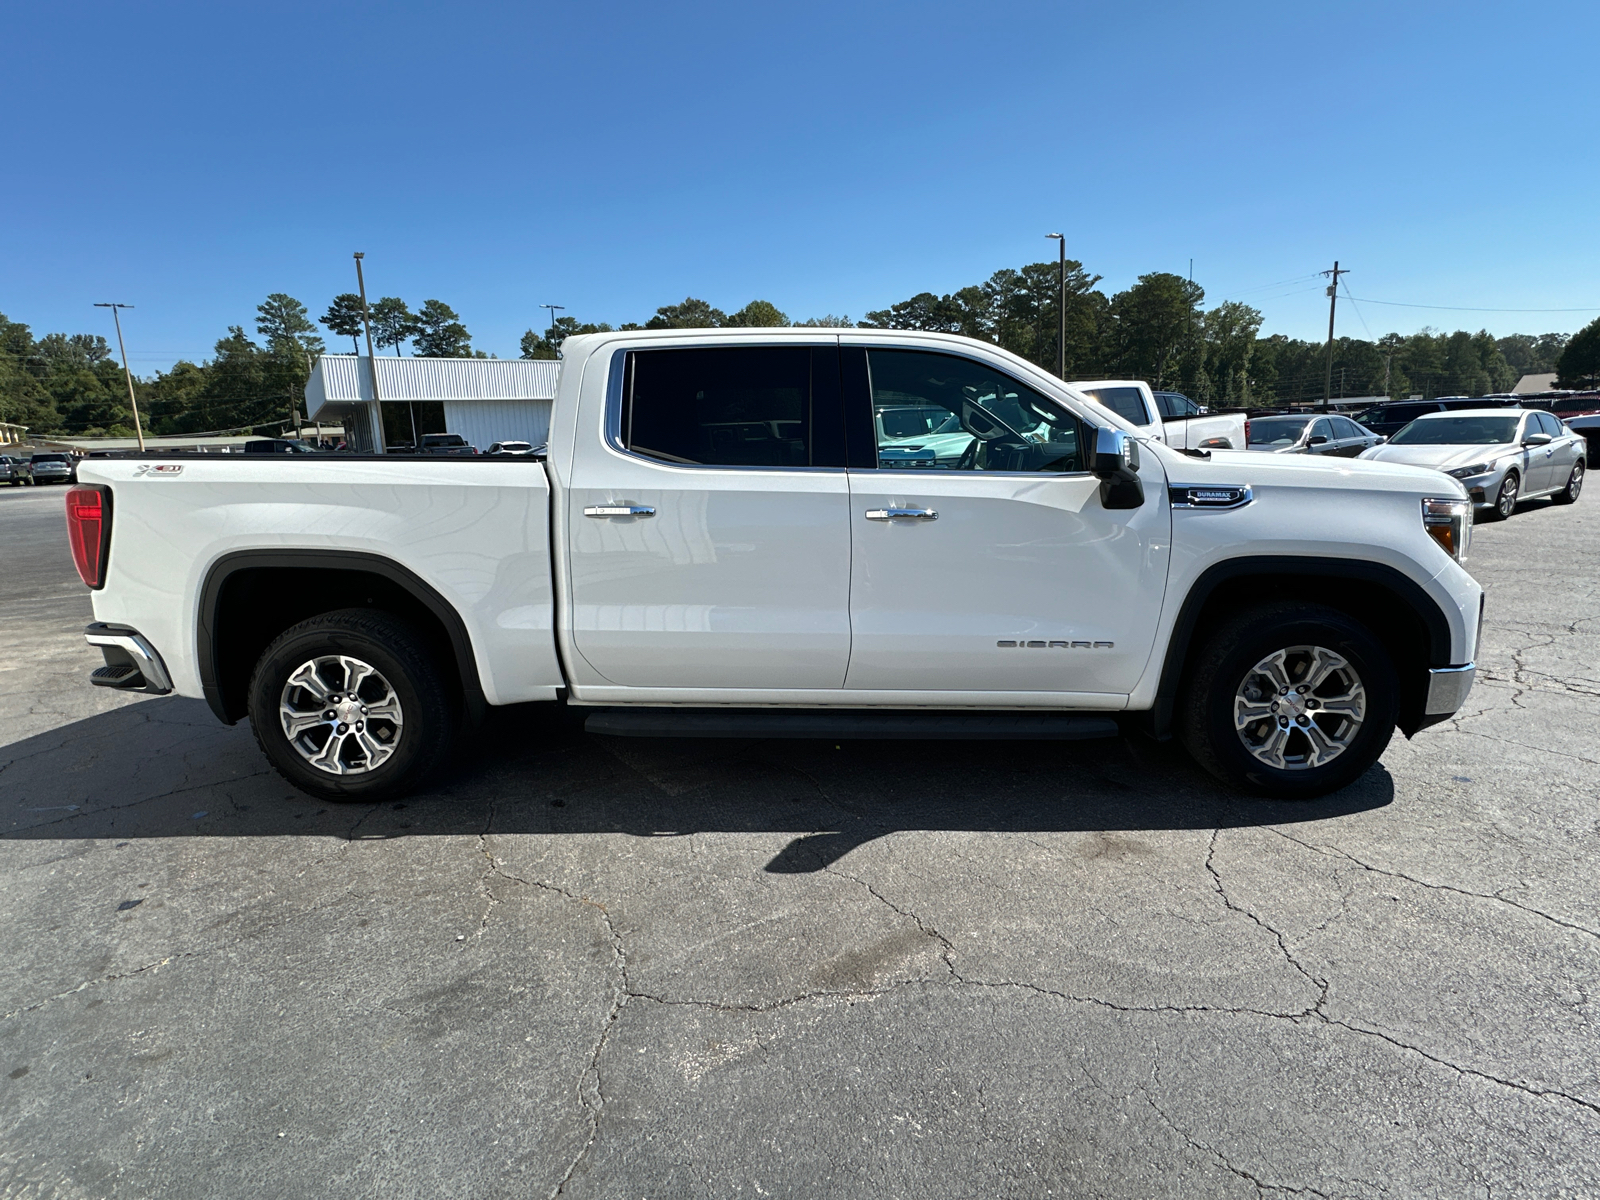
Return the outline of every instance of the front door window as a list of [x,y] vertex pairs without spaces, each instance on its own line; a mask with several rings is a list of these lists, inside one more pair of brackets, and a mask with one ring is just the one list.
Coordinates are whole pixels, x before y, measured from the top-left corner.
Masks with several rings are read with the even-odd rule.
[[1069,473],[1085,470],[1078,420],[1060,406],[1007,375],[976,361],[928,352],[872,349],[867,354],[879,469]]

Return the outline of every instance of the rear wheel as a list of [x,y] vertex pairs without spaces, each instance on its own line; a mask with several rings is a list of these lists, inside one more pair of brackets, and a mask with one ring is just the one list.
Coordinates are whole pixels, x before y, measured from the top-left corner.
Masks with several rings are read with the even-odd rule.
[[1581,459],[1574,464],[1565,488],[1553,497],[1555,504],[1573,504],[1578,498],[1582,489],[1585,471],[1585,463]]
[[297,788],[326,800],[375,802],[399,796],[417,787],[446,760],[457,721],[450,691],[426,642],[412,625],[387,613],[351,608],[319,615],[288,629],[270,645],[256,665],[249,687],[248,710],[258,743],[275,768]]
[[1181,699],[1181,738],[1197,762],[1225,783],[1258,795],[1290,799],[1317,797],[1347,785],[1363,774],[1386,749],[1397,718],[1398,679],[1387,651],[1362,624],[1332,608],[1285,603],[1263,606],[1238,615],[1213,633],[1192,664]]

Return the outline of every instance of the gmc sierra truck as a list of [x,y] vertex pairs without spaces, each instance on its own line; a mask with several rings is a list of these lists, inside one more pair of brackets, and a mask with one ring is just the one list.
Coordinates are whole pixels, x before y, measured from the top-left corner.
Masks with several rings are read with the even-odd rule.
[[86,637],[105,652],[94,684],[203,699],[225,724],[249,718],[264,755],[296,787],[327,799],[376,800],[408,791],[447,761],[453,738],[491,706],[540,701],[586,706],[590,731],[653,736],[1083,738],[1138,728],[1157,738],[1178,737],[1203,767],[1234,788],[1283,798],[1320,795],[1349,783],[1375,763],[1397,727],[1408,736],[1457,712],[1472,684],[1484,593],[1463,567],[1473,514],[1461,484],[1433,470],[1376,463],[1172,448],[1028,362],[980,341],[914,332],[751,329],[601,333],[566,340],[546,457],[146,456],[85,461],[68,499],[69,539],[97,616]]

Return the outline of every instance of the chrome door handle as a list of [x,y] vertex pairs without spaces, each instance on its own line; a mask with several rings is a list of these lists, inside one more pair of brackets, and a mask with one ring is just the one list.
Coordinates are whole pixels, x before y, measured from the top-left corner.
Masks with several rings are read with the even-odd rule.
[[938,515],[935,510],[927,508],[885,508],[879,509],[867,510],[865,514],[867,519],[877,521],[904,520],[918,520],[929,521],[936,520]]
[[583,513],[586,517],[595,518],[636,517],[650,517],[655,515],[655,508],[647,505],[599,505],[585,507]]

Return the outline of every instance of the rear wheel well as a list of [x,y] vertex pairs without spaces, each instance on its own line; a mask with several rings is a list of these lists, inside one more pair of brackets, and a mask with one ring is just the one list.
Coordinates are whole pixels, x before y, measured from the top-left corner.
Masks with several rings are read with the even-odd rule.
[[1448,629],[1443,630],[1445,645],[1439,648],[1440,633],[1401,591],[1381,580],[1318,572],[1273,571],[1233,574],[1217,583],[1194,608],[1185,605],[1164,670],[1154,716],[1155,732],[1164,737],[1170,733],[1173,704],[1197,655],[1223,623],[1245,609],[1280,600],[1311,602],[1341,611],[1367,627],[1389,653],[1400,682],[1398,727],[1408,736],[1421,727],[1430,665],[1443,665],[1449,654]]
[[457,701],[475,716],[484,703],[465,630],[455,612],[428,587],[394,564],[380,570],[356,564],[256,561],[247,558],[217,567],[203,592],[198,651],[202,681],[208,703],[221,719],[231,724],[246,715],[248,686],[253,668],[266,648],[286,629],[324,612],[365,607],[403,618],[418,631]]

